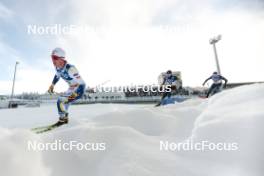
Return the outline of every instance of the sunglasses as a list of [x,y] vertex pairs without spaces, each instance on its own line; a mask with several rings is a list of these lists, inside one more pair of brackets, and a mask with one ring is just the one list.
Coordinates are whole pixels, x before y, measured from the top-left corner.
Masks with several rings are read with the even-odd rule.
[[57,56],[53,55],[51,55],[52,60],[56,61],[60,60],[64,60],[63,59]]

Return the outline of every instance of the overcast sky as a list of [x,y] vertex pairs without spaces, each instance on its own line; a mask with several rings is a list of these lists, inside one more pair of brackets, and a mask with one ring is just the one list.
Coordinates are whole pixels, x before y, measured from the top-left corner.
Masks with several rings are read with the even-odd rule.
[[[15,93],[36,92],[44,93],[49,86],[55,73],[50,57],[51,50],[55,47],[61,47],[65,49],[68,62],[76,66],[88,86],[92,87],[109,80],[108,85],[152,84],[157,82],[157,78],[160,73],[169,69],[182,72],[183,86],[201,86],[202,82],[216,69],[213,50],[208,40],[217,34],[222,34],[222,40],[216,44],[222,73],[230,82],[257,81],[264,81],[264,49],[264,1],[258,0],[203,0],[199,1],[193,0],[69,0],[62,1],[56,0],[41,1],[37,0],[1,0],[0,5],[0,94],[7,94],[11,92],[13,74],[15,62],[19,60]],[[79,27],[73,33],[61,34],[33,34],[28,32],[28,25],[40,27],[54,27],[57,23],[66,28],[72,25]],[[66,84],[61,80],[56,89],[62,91],[67,89]],[[87,27],[84,31],[82,27]]]

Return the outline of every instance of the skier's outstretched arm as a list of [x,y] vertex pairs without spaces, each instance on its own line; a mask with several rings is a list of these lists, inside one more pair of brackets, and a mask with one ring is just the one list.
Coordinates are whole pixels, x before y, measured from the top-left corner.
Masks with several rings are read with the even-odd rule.
[[59,81],[60,78],[61,77],[56,74],[53,79],[52,83],[49,88],[48,91],[50,94],[53,93],[54,93],[54,88],[55,84]]
[[202,85],[204,86],[206,82],[210,80],[212,78],[210,77],[206,79]]
[[228,81],[225,77],[221,76],[221,79],[225,81],[224,87],[226,87]]

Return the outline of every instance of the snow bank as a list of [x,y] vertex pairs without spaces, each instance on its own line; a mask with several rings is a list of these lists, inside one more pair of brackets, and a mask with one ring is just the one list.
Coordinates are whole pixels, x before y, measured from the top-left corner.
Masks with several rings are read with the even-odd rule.
[[[220,175],[231,176],[257,176],[263,175],[264,171],[261,166],[263,166],[263,132],[262,128],[264,113],[262,106],[264,102],[264,85],[258,83],[257,85],[245,86],[223,92],[209,99],[194,99],[178,104],[155,108],[149,105],[84,105],[71,107],[71,123],[67,126],[62,127],[48,133],[37,135],[25,129],[37,126],[41,123],[49,123],[56,120],[56,110],[53,106],[43,107],[35,109],[31,108],[12,110],[1,110],[0,124],[4,128],[0,128],[0,158],[1,164],[0,175],[12,176],[19,175],[68,176],[76,175],[81,176],[91,175],[96,176],[110,175],[115,176],[173,176],[177,175],[184,176],[216,176]],[[168,141],[172,143],[186,142],[188,140],[195,142],[204,141],[209,141],[213,143],[238,143],[238,151],[186,151],[160,150],[160,141]],[[27,151],[27,141],[35,141],[43,143],[51,143],[59,139],[61,143],[68,143],[73,140],[80,143],[105,144],[105,150],[90,150],[54,151],[50,150],[44,151]]]
[[26,130],[11,130],[0,128],[0,165],[1,169],[0,170],[0,175],[7,176],[27,175],[28,176],[50,176],[51,170],[44,165],[43,158],[43,153],[39,152],[28,152],[27,147],[26,140],[41,140],[39,137]]
[[199,162],[214,163],[214,167],[210,169],[210,176],[214,173],[215,167],[226,171],[225,175],[263,175],[264,171],[263,167],[264,163],[263,157],[264,139],[263,127],[264,121],[264,110],[263,106],[264,102],[264,84],[255,84],[257,85],[245,86],[223,92],[208,100],[208,107],[204,109],[203,113],[197,118],[192,134],[191,139],[195,141],[209,140],[214,143],[223,142],[230,143],[234,142],[238,143],[239,150],[237,151],[228,152],[224,151],[201,153],[196,152],[195,157]]

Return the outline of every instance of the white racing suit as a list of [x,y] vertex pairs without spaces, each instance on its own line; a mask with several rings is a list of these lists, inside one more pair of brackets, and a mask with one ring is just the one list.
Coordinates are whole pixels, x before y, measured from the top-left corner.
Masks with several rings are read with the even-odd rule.
[[61,78],[67,82],[69,86],[69,89],[58,98],[57,103],[58,112],[60,117],[62,118],[67,116],[68,114],[68,109],[70,104],[75,101],[81,98],[85,92],[85,83],[79,74],[77,68],[76,70],[75,66],[66,63],[64,67],[61,69],[56,68],[56,74],[53,79],[52,84],[55,85],[59,80]]

